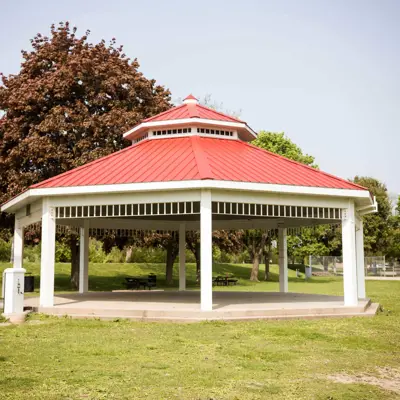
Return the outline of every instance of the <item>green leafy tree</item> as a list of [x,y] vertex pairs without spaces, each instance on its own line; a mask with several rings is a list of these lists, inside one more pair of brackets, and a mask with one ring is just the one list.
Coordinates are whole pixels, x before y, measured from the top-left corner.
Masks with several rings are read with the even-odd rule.
[[366,255],[384,255],[388,252],[391,238],[392,230],[390,222],[392,214],[392,207],[385,184],[374,178],[370,177],[363,177],[357,176],[353,179],[355,183],[365,187],[375,196],[378,204],[378,212],[373,214],[369,214],[363,217],[364,225],[364,246]]
[[389,245],[389,249],[387,255],[400,261],[400,197],[399,195],[395,211],[395,215],[391,216],[389,219],[391,230]]
[[[317,168],[314,157],[303,153],[300,147],[291,141],[283,132],[279,133],[264,131],[260,131],[257,138],[251,143],[266,150],[312,167]],[[275,231],[266,232],[259,230],[254,230],[245,236],[244,244],[252,258],[253,264],[250,279],[258,281],[259,266],[263,255],[265,262],[265,270],[264,279],[267,280],[269,276],[269,261],[271,257],[271,241],[276,238]],[[307,242],[300,236],[295,238],[288,237],[288,251],[290,256],[299,256],[303,245]],[[314,236],[314,246],[324,247],[322,244],[318,244],[317,240]],[[312,231],[310,230],[309,234],[310,238],[308,241],[311,241]]]
[[264,149],[283,156],[295,161],[302,163],[315,168],[319,168],[315,163],[314,157],[303,153],[299,146],[292,142],[284,133],[280,133],[264,131],[260,131],[256,139],[251,143],[257,146]]

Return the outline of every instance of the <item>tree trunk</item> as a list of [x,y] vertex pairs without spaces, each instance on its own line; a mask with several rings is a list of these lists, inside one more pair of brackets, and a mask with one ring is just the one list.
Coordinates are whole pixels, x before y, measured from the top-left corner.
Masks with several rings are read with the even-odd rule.
[[11,242],[11,250],[10,259],[10,263],[13,264],[14,260],[14,237],[13,235]]
[[77,244],[77,239],[75,236],[71,236],[70,244],[71,252],[71,275],[70,279],[72,288],[78,291],[79,285],[79,247]]
[[167,246],[166,269],[166,284],[168,285],[172,285],[173,283],[173,266],[175,261],[178,254],[178,253],[174,247],[173,241],[169,241],[168,245]]
[[125,262],[128,263],[132,261],[133,246],[128,246],[126,252]]
[[250,279],[252,281],[259,281],[258,277],[259,271],[259,266],[262,255],[264,252],[265,244],[267,237],[267,235],[263,233],[261,237],[261,240],[258,240],[258,238],[253,238],[252,242],[251,251],[248,252],[252,255],[253,264]]
[[272,256],[271,247],[271,239],[269,238],[267,246],[267,251],[264,256],[265,264],[265,271],[264,280],[267,281],[269,280],[270,274],[270,260]]
[[259,271],[260,257],[258,253],[255,253],[253,257],[253,264],[250,279],[252,281],[259,281],[258,277]]
[[269,280],[270,268],[270,260],[269,253],[267,253],[265,257],[265,271],[264,280],[267,281]]
[[200,264],[201,261],[200,256],[200,243],[196,243],[195,248],[196,269],[196,281],[199,282],[200,282],[200,272],[201,274],[200,268]]
[[200,256],[200,244],[198,240],[197,239],[196,234],[193,234],[193,232],[191,232],[186,234],[186,242],[188,249],[192,252],[195,257],[196,263],[196,282],[200,282],[200,261],[201,263]]
[[329,262],[329,258],[326,256],[324,256],[323,259],[323,263],[324,271],[328,271]]

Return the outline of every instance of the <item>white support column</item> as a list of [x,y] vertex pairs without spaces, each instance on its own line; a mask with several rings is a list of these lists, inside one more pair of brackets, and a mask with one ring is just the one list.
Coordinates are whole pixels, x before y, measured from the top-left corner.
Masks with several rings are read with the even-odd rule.
[[13,245],[13,267],[16,268],[22,268],[23,260],[24,235],[24,230],[22,225],[21,222],[16,219],[15,222],[14,234]]
[[43,199],[42,212],[42,226],[41,249],[41,261],[40,284],[40,306],[45,307],[52,307],[54,304],[54,274],[55,252],[55,240],[56,222],[54,216],[54,208],[51,207],[48,199]]
[[200,266],[201,270],[201,311],[212,311],[212,211],[211,190],[202,190],[201,195],[200,226],[200,240],[201,252],[200,250],[201,264]]
[[180,259],[179,268],[179,290],[182,291],[186,290],[186,251],[185,253],[186,247],[186,225],[185,223],[181,223],[179,227],[179,261]]
[[350,201],[348,208],[342,210],[342,242],[343,264],[344,297],[344,306],[354,306],[358,304],[357,281],[356,243],[355,236],[355,217],[354,202]]
[[288,293],[288,268],[287,245],[287,228],[279,227],[278,230],[279,257],[279,285],[281,293]]
[[364,243],[363,224],[363,220],[359,217],[357,217],[356,231],[355,236],[356,234],[356,252],[357,274],[357,281],[358,299],[366,299],[365,280],[365,274],[364,251]]
[[85,219],[83,225],[83,226],[79,228],[80,236],[80,244],[79,249],[80,253],[79,266],[80,269],[79,274],[79,293],[86,293],[88,290],[88,275],[89,253],[89,220]]

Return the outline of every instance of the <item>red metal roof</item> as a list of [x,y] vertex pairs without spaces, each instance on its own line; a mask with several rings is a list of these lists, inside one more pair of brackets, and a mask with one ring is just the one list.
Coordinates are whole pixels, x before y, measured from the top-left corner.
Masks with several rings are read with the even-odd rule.
[[184,100],[184,101],[187,100],[193,100],[198,101],[198,99],[191,94],[189,94]]
[[198,136],[181,137],[145,140],[127,148],[32,186],[30,188],[44,188],[150,182],[180,181],[209,179],[240,182],[266,183],[288,185],[345,189],[365,189],[360,186],[340,178],[333,176],[238,140],[202,137]]
[[[216,111],[210,108],[203,106],[199,104],[193,103],[188,102],[161,113],[152,117],[146,119],[141,122],[155,122],[173,120],[179,119],[196,118],[207,119],[212,120],[234,122],[245,123],[239,119],[230,116]],[[186,99],[192,100],[189,95]]]

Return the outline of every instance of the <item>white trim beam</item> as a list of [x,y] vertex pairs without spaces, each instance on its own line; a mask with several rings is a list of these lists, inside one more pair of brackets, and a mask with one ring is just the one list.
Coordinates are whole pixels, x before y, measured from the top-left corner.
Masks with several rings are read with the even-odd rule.
[[365,269],[364,246],[364,239],[363,226],[363,222],[361,218],[357,218],[356,230],[355,234],[356,248],[356,253],[357,275],[357,283],[358,299],[366,299],[365,278]]
[[205,189],[201,194],[200,235],[200,253],[201,297],[201,311],[212,311],[212,220],[211,197],[211,191]]
[[[115,204],[117,198],[120,204],[127,202],[122,198],[127,195],[132,203],[134,195],[138,202],[152,202],[158,198],[156,201],[165,201],[159,196],[168,196],[176,200],[178,196],[181,201],[199,201],[199,190],[205,189],[234,191],[233,195],[237,202],[245,198],[244,192],[261,193],[266,197],[266,201],[271,202],[267,197],[272,194],[290,195],[292,201],[296,199],[292,196],[297,194],[299,199],[303,196],[321,196],[337,198],[352,198],[362,202],[361,206],[375,204],[367,190],[349,189],[339,189],[271,184],[209,180],[195,180],[191,181],[177,181],[118,184],[45,188],[30,189],[1,206],[1,211],[14,212],[29,202],[42,196],[61,196],[53,202],[55,206],[68,205],[84,205],[81,200],[85,199],[88,205]],[[95,198],[90,198],[86,195],[95,195],[103,194]],[[159,192],[171,191],[164,195]],[[119,195],[115,197],[109,196],[114,193]],[[152,196],[149,192],[158,192]],[[177,190],[182,191],[178,195]],[[80,200],[77,196],[82,196]]]
[[23,259],[24,237],[24,228],[22,224],[17,220],[15,223],[14,231],[13,244],[13,267],[21,269],[23,266]]
[[350,201],[349,202],[348,208],[344,209],[342,215],[342,242],[343,264],[344,303],[345,306],[356,306],[358,303],[357,276],[356,244],[355,229],[355,217],[354,202]]
[[220,128],[222,127],[226,128],[226,127],[235,129],[242,130],[247,133],[249,133],[252,138],[257,138],[257,133],[250,128],[246,123],[214,120],[205,119],[201,118],[187,118],[185,119],[181,119],[161,121],[144,122],[136,126],[123,134],[123,137],[128,140],[133,140],[137,134],[150,129],[159,128],[179,127],[185,125],[189,127],[201,125],[202,126],[216,127]]
[[80,237],[79,256],[79,270],[80,268],[79,275],[79,293],[84,293],[88,292],[88,278],[89,256],[89,221],[85,220],[82,227],[79,228]]
[[185,223],[181,223],[179,226],[179,290],[181,291],[185,291],[186,289],[186,228]]
[[278,227],[278,236],[279,258],[279,285],[281,293],[288,293],[288,267],[287,244],[287,229],[283,227]]
[[54,215],[54,210],[51,206],[48,199],[44,199],[43,202],[42,225],[41,254],[40,290],[40,306],[45,307],[52,307],[54,304],[54,292],[55,242],[56,225]]

